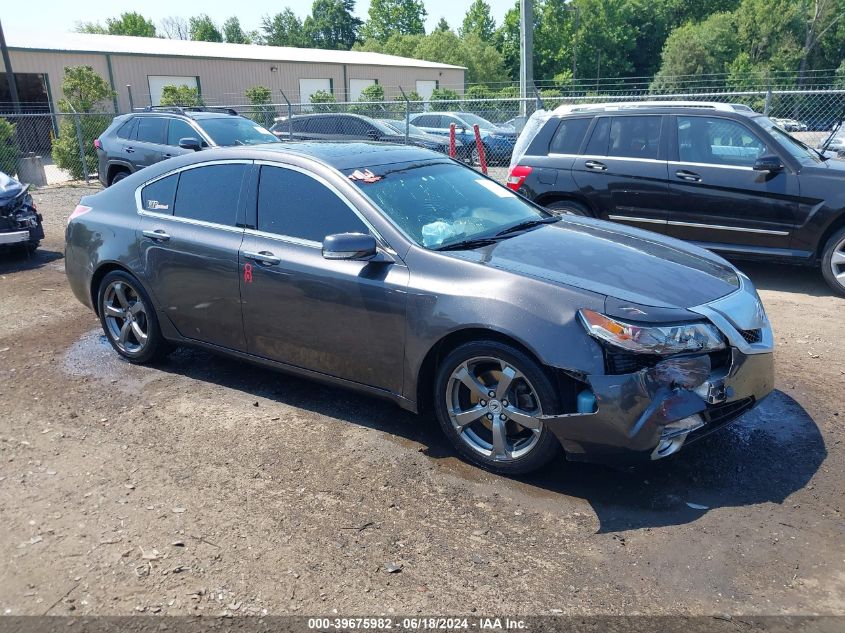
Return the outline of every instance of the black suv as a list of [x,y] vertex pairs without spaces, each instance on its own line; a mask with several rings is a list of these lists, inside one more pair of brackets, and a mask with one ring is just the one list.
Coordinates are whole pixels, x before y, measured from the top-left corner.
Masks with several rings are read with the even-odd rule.
[[825,279],[836,292],[845,296],[845,161],[827,159],[778,127],[764,115],[737,110],[725,103],[669,104],[649,103],[562,107],[552,113],[536,113],[517,142],[507,186],[551,210],[592,216],[639,227],[693,242],[724,255],[822,266]]
[[97,151],[99,179],[104,186],[108,186],[138,170],[170,157],[210,147],[221,146],[248,145],[278,141],[274,135],[253,121],[238,115],[234,110],[219,108],[164,108],[156,107],[140,112],[116,116],[111,124],[94,142]]

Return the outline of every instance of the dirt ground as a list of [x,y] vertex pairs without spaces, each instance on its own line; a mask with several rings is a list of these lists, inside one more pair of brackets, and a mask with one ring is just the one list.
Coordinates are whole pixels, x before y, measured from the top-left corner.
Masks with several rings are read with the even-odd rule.
[[182,350],[158,367],[135,367],[119,360],[103,340],[97,319],[70,294],[62,268],[64,222],[86,188],[64,187],[41,190],[34,195],[46,222],[47,240],[32,260],[0,254],[0,613],[15,614],[363,614],[845,614],[845,518],[843,514],[845,388],[845,300],[832,297],[816,271],[774,266],[743,266],[758,286],[776,331],[777,392],[733,426],[663,461],[627,470],[559,462],[533,477],[510,479],[486,473],[456,460],[431,417],[415,417],[388,403],[191,350]]

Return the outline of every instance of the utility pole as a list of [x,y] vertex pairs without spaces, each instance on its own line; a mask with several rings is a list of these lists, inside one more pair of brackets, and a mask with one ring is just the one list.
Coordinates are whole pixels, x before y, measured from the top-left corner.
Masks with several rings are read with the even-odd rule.
[[520,116],[527,117],[527,100],[533,88],[533,0],[520,0],[520,112]]
[[2,24],[0,21],[0,48],[4,65],[8,86],[12,101],[15,113],[21,113],[21,107],[14,74],[9,55],[4,33],[2,28]]

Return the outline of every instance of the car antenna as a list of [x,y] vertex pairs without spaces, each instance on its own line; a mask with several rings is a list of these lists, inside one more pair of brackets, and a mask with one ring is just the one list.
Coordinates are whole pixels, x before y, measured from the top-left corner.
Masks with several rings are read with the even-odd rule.
[[820,150],[823,155],[827,150],[830,144],[835,137],[840,129],[845,118],[845,106],[843,106],[843,110],[841,111],[840,116],[838,122],[834,126],[831,133],[827,139],[822,145]]

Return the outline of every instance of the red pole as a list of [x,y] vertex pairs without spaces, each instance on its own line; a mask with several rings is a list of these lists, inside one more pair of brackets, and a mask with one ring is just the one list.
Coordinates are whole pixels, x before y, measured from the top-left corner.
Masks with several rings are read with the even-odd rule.
[[456,139],[455,135],[456,131],[456,127],[455,123],[450,123],[449,140],[449,156],[454,159],[456,156]]
[[478,151],[479,156],[479,160],[481,168],[483,174],[487,175],[488,171],[486,157],[484,147],[481,139],[479,127],[476,123],[473,127],[475,137],[476,147]]

